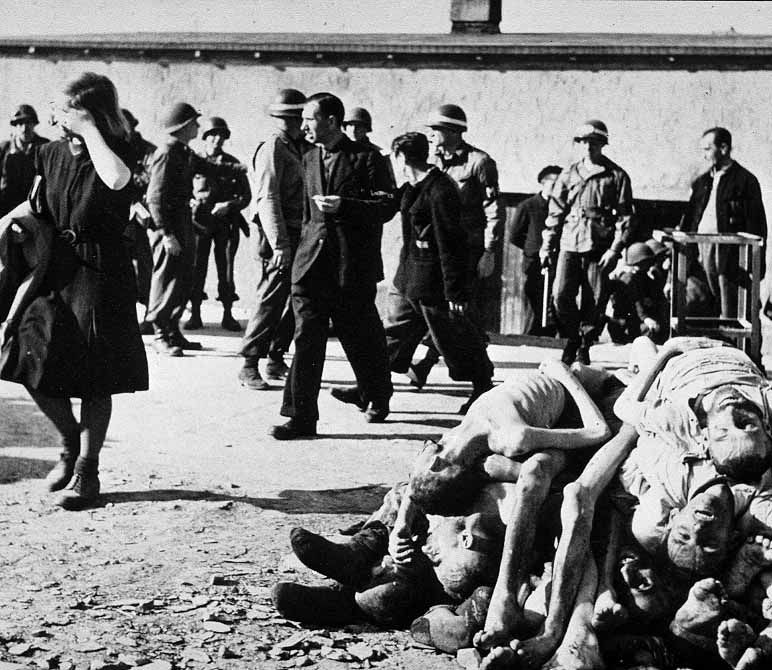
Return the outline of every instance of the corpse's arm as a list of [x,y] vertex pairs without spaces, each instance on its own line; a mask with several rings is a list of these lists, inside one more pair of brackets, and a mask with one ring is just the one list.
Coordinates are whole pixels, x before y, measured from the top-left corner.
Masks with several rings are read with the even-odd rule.
[[602,443],[611,436],[611,432],[598,407],[578,380],[564,364],[558,361],[549,360],[539,366],[542,372],[562,384],[577,404],[583,424],[582,428],[543,428],[524,425],[508,426],[503,430],[497,431],[489,438],[489,446],[492,452],[512,458],[544,448],[559,449],[577,449]]
[[634,380],[620,396],[614,406],[614,412],[618,418],[631,425],[638,425],[642,419],[644,411],[649,407],[650,403],[644,400],[651,387],[668,362],[673,358],[695,348],[709,348],[721,345],[715,341],[700,337],[688,338],[680,337],[669,340],[662,348],[652,366],[648,371],[642,369]]
[[389,537],[389,553],[397,565],[406,565],[411,563],[415,552],[415,542],[413,536],[413,526],[416,519],[422,513],[412,500],[410,493],[410,484],[407,488],[402,498],[393,529]]

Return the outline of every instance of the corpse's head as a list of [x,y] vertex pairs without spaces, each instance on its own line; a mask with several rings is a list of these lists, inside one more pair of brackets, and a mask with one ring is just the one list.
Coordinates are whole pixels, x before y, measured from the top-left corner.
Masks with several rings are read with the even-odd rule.
[[443,445],[428,439],[415,461],[410,479],[409,494],[413,502],[426,513],[443,515],[464,513],[478,494],[484,482],[484,476],[480,468],[451,462],[442,456]]
[[734,385],[723,385],[696,399],[695,411],[702,425],[707,441],[708,452],[718,472],[735,481],[753,483],[758,482],[762,475],[772,464],[772,441],[766,429],[761,409],[744,395]]
[[731,489],[722,477],[709,482],[696,491],[685,507],[680,510],[673,510],[670,515],[666,545],[667,556],[671,564],[680,571],[693,577],[700,578],[716,575],[727,557],[734,537],[734,497]]
[[674,612],[679,602],[674,596],[674,587],[664,571],[656,568],[650,556],[639,546],[632,544],[621,548],[619,554],[615,585],[620,602],[627,610],[632,621],[644,623],[652,622],[666,617]]
[[435,517],[432,521],[427,539],[422,549],[434,567],[436,576],[447,594],[457,600],[464,600],[479,586],[495,584],[501,556],[504,529],[499,518],[493,515],[476,513],[468,516]]

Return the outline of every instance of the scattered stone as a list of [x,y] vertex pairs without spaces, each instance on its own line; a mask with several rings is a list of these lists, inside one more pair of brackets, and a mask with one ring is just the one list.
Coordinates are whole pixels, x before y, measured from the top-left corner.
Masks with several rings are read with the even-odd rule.
[[204,650],[189,647],[184,650],[182,654],[182,660],[192,660],[201,663],[209,663],[211,660],[210,656]]
[[31,632],[31,636],[36,637],[45,638],[52,637],[51,633],[44,629],[38,629]]
[[225,576],[217,574],[212,576],[209,583],[213,586],[237,586],[239,581]]
[[265,620],[270,618],[271,614],[260,609],[253,608],[246,612],[246,618],[250,620]]
[[370,659],[374,656],[374,649],[367,645],[362,643],[357,643],[347,647],[347,652],[360,661],[364,661]]
[[296,633],[289,637],[277,643],[275,646],[278,649],[284,650],[288,650],[296,648],[300,646],[307,637],[307,633],[299,632],[301,633]]
[[170,634],[160,634],[155,636],[155,640],[169,644],[176,645],[184,644],[185,640],[184,638],[178,635]]
[[117,663],[107,659],[103,658],[93,659],[89,667],[89,670],[121,670],[121,666]]
[[134,638],[127,636],[120,636],[115,639],[115,643],[131,647],[135,647],[139,645],[139,642]]
[[308,666],[313,664],[313,661],[309,657],[305,656],[300,658],[295,659],[294,667],[303,667]]
[[21,643],[12,645],[7,648],[7,652],[12,655],[17,656],[24,656],[30,654],[33,650],[33,645],[29,643]]
[[19,664],[8,662],[0,661],[0,670],[25,670],[26,666]]
[[229,633],[232,631],[232,627],[226,624],[216,621],[204,621],[202,625],[204,629],[216,633]]
[[163,660],[156,660],[142,666],[143,670],[172,670],[174,666],[170,662]]
[[55,612],[46,616],[44,620],[44,625],[57,626],[66,626],[72,623],[72,619],[70,615],[65,613],[59,613]]
[[229,510],[233,507],[234,503],[231,500],[220,503],[218,506],[218,509],[223,510]]
[[82,653],[93,653],[105,650],[105,646],[99,642],[95,641],[90,641],[78,645],[74,648],[78,651]]
[[137,654],[131,654],[121,653],[118,657],[118,662],[123,665],[131,667],[141,666],[146,665],[150,662],[148,659]]
[[479,668],[482,658],[477,649],[473,648],[467,648],[465,649],[461,649],[457,651],[456,658],[457,663],[466,670],[476,670]]
[[316,670],[348,670],[351,666],[347,663],[338,661],[325,658],[316,666]]

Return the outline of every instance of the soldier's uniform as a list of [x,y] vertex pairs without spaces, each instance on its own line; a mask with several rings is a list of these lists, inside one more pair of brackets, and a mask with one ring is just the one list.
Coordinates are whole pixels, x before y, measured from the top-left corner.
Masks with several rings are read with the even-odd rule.
[[[200,157],[184,143],[170,134],[164,144],[156,150],[150,168],[147,202],[156,229],[150,234],[154,265],[146,320],[153,324],[156,337],[155,347],[159,352],[179,356],[183,349],[201,349],[200,344],[188,342],[179,331],[179,322],[191,293],[195,247],[190,204],[193,192],[193,176],[199,173],[232,175],[240,170],[227,166],[218,166]],[[178,131],[201,115],[189,105],[179,102],[172,107],[165,120],[164,129],[169,133]],[[182,248],[178,255],[171,255],[164,246],[164,235],[174,235]]]
[[[34,134],[29,142],[22,142],[14,138],[0,143],[0,216],[5,215],[27,199],[29,192],[34,180],[35,174],[34,160],[38,147],[48,142],[47,139]],[[10,120],[11,126],[31,121],[37,125],[39,119],[33,107],[24,104],[19,106],[14,115]]]
[[[241,211],[248,206],[252,195],[246,173],[214,176],[199,172],[194,178],[192,207],[195,236],[195,255],[193,281],[190,300],[192,317],[185,328],[201,327],[200,306],[204,298],[204,289],[210,254],[213,244],[218,280],[218,299],[223,305],[224,313],[221,325],[228,330],[241,331],[241,326],[232,316],[230,310],[237,297],[234,280],[234,261],[242,230],[249,237],[249,229]],[[209,164],[237,166],[241,161],[227,153],[222,151],[212,156],[202,156]],[[225,121],[213,116],[203,134],[203,140],[209,133],[220,132],[229,138],[230,132]],[[229,203],[228,212],[222,216],[211,214],[215,205],[222,202]]]
[[[268,388],[258,370],[258,360],[268,357],[266,373],[269,378],[278,378],[287,372],[283,358],[293,338],[295,321],[290,298],[290,271],[277,267],[273,261],[274,251],[278,249],[290,255],[289,268],[298,246],[303,215],[304,182],[302,156],[313,146],[300,136],[295,139],[284,129],[279,129],[258,147],[253,158],[254,178],[254,192],[257,208],[255,219],[258,232],[257,255],[261,270],[256,292],[256,305],[247,325],[240,352],[245,360],[238,377],[243,385],[256,390]],[[298,130],[305,98],[301,92],[293,89],[281,90],[268,110],[273,118],[297,119]]]
[[[625,171],[606,156],[600,155],[597,164],[589,165],[582,160],[572,164],[559,175],[552,191],[540,255],[543,261],[552,256],[559,246],[553,295],[560,336],[569,340],[562,359],[569,364],[581,356],[585,364],[589,362],[589,347],[602,330],[604,314],[609,295],[609,273],[614,267],[601,268],[598,261],[609,248],[619,255],[632,239],[631,217],[633,212],[632,191],[629,177]],[[591,140],[606,144],[608,132],[603,122],[590,121],[577,131],[575,140]],[[575,301],[581,287],[581,311]]]

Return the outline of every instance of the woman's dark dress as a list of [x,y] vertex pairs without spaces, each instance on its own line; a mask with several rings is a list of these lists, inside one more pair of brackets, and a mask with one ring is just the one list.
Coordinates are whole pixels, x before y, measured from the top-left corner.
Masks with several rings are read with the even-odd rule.
[[[59,140],[41,147],[36,159],[36,174],[42,179],[31,195],[33,210],[48,217],[59,231],[72,230],[78,239],[71,247],[56,234],[52,260],[42,293],[52,296],[68,318],[72,312],[71,328],[59,328],[53,335],[65,341],[44,343],[50,353],[40,364],[45,369],[35,371],[36,389],[46,395],[57,397],[96,397],[148,389],[147,361],[135,311],[136,293],[133,269],[121,237],[129,219],[131,182],[121,191],[112,191],[98,177],[87,151],[74,155],[68,140]],[[112,141],[110,147],[127,165],[131,165],[132,150],[126,142]],[[63,375],[61,370],[72,367],[73,374]],[[33,388],[32,379],[18,380]],[[63,351],[71,350],[72,355],[61,355]],[[73,368],[73,359],[79,363]]]

